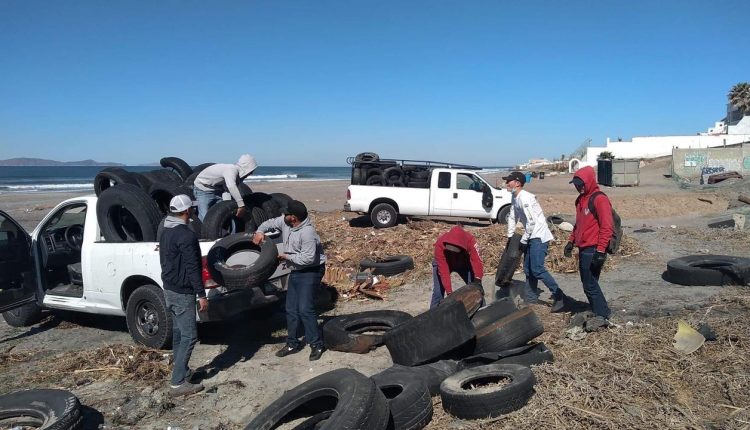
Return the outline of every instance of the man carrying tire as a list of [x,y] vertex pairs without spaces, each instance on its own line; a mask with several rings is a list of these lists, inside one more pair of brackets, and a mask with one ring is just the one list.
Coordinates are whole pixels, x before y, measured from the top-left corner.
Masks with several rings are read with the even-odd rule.
[[246,211],[243,199],[240,191],[237,185],[242,182],[257,168],[257,163],[254,157],[248,154],[244,154],[239,159],[237,164],[214,164],[202,170],[195,179],[194,184],[194,195],[198,204],[198,218],[203,221],[209,208],[222,199],[222,195],[225,189],[229,192],[237,204],[237,208],[236,217],[241,218],[245,215]]
[[[598,281],[604,264],[606,260],[606,251],[613,234],[613,220],[611,204],[608,197],[601,193],[597,183],[594,168],[587,166],[577,171],[570,183],[574,185],[579,194],[576,200],[576,222],[564,251],[565,257],[571,257],[574,246],[579,247],[579,272],[585,293],[594,313],[605,320],[609,319],[610,311]],[[593,194],[598,192],[599,197],[594,200],[593,207],[596,211],[596,215],[590,211],[589,201]]]
[[525,174],[515,171],[502,179],[506,181],[506,188],[512,195],[512,205],[508,219],[507,228],[508,244],[514,235],[517,221],[523,224],[524,231],[520,243],[520,249],[524,254],[523,266],[526,279],[525,291],[525,299],[527,303],[538,303],[539,294],[538,281],[541,280],[550,291],[553,300],[551,312],[560,312],[564,310],[565,304],[565,295],[555,280],[545,267],[545,261],[548,251],[549,242],[554,238],[548,226],[543,212],[534,194],[523,190],[526,180]]
[[433,288],[430,304],[431,309],[441,303],[445,295],[450,295],[453,291],[451,283],[451,273],[456,272],[467,283],[478,282],[481,286],[481,280],[483,276],[483,265],[476,240],[473,235],[467,232],[460,226],[455,226],[447,232],[438,237],[434,245],[434,259],[432,264]]
[[203,384],[194,384],[189,381],[192,372],[188,365],[194,347],[197,342],[196,295],[198,296],[199,309],[202,313],[208,309],[208,302],[201,278],[201,253],[197,236],[187,226],[192,211],[193,203],[187,195],[182,194],[174,197],[170,200],[169,215],[165,218],[164,229],[159,244],[161,271],[166,304],[172,320],[173,328],[173,370],[170,387],[170,395],[174,397],[192,394],[203,390]]
[[290,267],[291,271],[289,275],[285,309],[286,309],[288,335],[286,345],[276,353],[276,357],[283,357],[301,351],[304,345],[300,338],[299,328],[301,323],[304,329],[304,338],[311,348],[309,360],[314,361],[319,359],[324,351],[324,346],[318,321],[318,316],[314,303],[315,291],[319,287],[325,271],[325,257],[320,239],[308,215],[308,211],[302,201],[292,200],[281,210],[282,215],[264,222],[259,226],[252,239],[253,243],[260,244],[266,239],[264,233],[273,230],[281,230],[284,250],[279,259]]

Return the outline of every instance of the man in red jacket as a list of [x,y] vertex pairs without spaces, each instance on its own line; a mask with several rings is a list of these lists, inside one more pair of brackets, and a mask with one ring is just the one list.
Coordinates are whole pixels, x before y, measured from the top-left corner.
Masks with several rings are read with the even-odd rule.
[[583,288],[594,313],[607,320],[610,315],[610,310],[598,282],[602,268],[606,259],[606,252],[609,242],[613,235],[613,221],[611,205],[608,197],[603,192],[595,196],[593,204],[596,214],[591,212],[589,201],[593,193],[600,192],[593,167],[587,166],[577,171],[570,183],[574,184],[579,194],[576,203],[576,223],[564,251],[565,257],[571,257],[574,245],[579,248],[579,270]]
[[452,294],[451,273],[456,271],[466,283],[478,282],[481,286],[481,280],[483,276],[483,267],[477,243],[474,237],[460,226],[455,226],[439,237],[434,245],[434,259],[432,264],[433,274],[433,290],[430,308],[437,306],[443,299],[444,295]]

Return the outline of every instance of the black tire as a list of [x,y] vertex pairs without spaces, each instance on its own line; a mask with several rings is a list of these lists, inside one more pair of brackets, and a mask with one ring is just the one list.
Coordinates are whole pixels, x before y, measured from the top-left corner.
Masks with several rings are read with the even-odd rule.
[[429,188],[429,182],[427,181],[412,181],[410,180],[407,184],[406,186],[410,188]]
[[525,308],[491,323],[484,327],[476,329],[476,341],[474,354],[503,351],[523,345],[540,335],[544,332],[544,328],[538,316],[529,308]]
[[375,375],[371,378],[387,399],[390,413],[388,428],[395,430],[416,430],[424,428],[431,420],[433,415],[433,408],[430,394],[424,380],[413,372],[396,370],[394,371]]
[[369,178],[373,176],[383,176],[383,169],[380,167],[371,165],[367,165],[370,167],[368,167],[366,172],[365,179]]
[[377,310],[375,311],[368,311],[335,317],[324,324],[322,329],[325,345],[327,349],[338,351],[364,354],[384,344],[383,334],[397,325],[413,317],[409,313],[393,310]]
[[[252,189],[246,184],[243,182],[241,182],[236,184],[240,194],[244,201],[245,198],[249,196],[253,193]],[[227,188],[225,186],[225,192],[229,192]]]
[[13,327],[26,327],[35,324],[41,320],[42,316],[42,310],[36,302],[32,302],[8,311],[2,312],[2,316],[7,324]]
[[387,228],[396,225],[398,213],[392,205],[387,203],[380,203],[373,207],[373,208],[370,212],[370,220],[375,228]]
[[454,374],[458,371],[458,362],[454,360],[440,360],[435,362],[417,366],[410,367],[396,364],[373,376],[373,378],[379,377],[384,374],[394,372],[401,373],[408,372],[421,379],[427,386],[430,395],[438,395],[440,391],[440,384],[448,377]]
[[385,342],[394,363],[409,366],[413,366],[434,360],[465,344],[474,337],[474,330],[462,304],[455,302],[431,309],[393,328],[384,335]]
[[396,255],[386,257],[377,261],[367,258],[360,261],[359,266],[361,270],[372,268],[372,274],[377,275],[393,276],[405,272],[414,268],[414,262],[412,257],[407,255]]
[[184,183],[181,177],[175,172],[169,169],[156,169],[151,171],[141,172],[141,175],[145,176],[152,184],[161,182],[170,183]]
[[173,329],[172,320],[167,308],[163,290],[155,285],[143,285],[135,290],[128,299],[126,307],[126,321],[129,333],[134,340],[150,348],[159,349],[164,349],[171,346]]
[[248,234],[241,233],[230,235],[219,240],[212,246],[207,255],[208,269],[214,280],[228,289],[248,288],[260,286],[268,280],[278,266],[278,250],[273,240],[267,240],[260,245],[255,245]]
[[94,178],[94,188],[96,196],[100,196],[103,191],[115,185],[127,184],[134,185],[139,185],[137,179],[129,172],[121,168],[115,167],[109,167],[101,170]]
[[314,416],[333,410],[321,428],[343,430],[356,430],[361,429],[382,430],[386,428],[389,417],[387,400],[371,379],[354,370],[342,368],[315,377],[286,392],[279,398],[264,409],[246,426],[244,430],[269,430],[300,416]]
[[746,285],[750,284],[750,259],[736,256],[718,255],[691,255],[670,260],[667,264],[666,279],[670,282],[682,285],[695,286]]
[[356,155],[355,160],[355,161],[360,162],[370,162],[379,161],[380,159],[378,155],[378,154],[371,152],[364,152]]
[[150,189],[153,184],[152,183],[149,179],[142,175],[142,174],[134,172],[130,172],[133,177],[136,181],[137,183],[144,191],[149,192]]
[[158,225],[162,218],[161,214],[157,205],[146,192],[136,185],[124,184],[105,189],[98,198],[96,208],[99,225],[103,236],[107,242],[155,241]]
[[289,195],[282,193],[272,193],[270,194],[273,200],[276,201],[279,206],[279,208],[282,208],[287,206],[289,202],[293,200]]
[[484,291],[482,286],[477,284],[468,284],[457,289],[443,300],[440,304],[441,305],[455,301],[461,303],[464,307],[468,316],[471,318],[481,306],[484,300]]
[[495,279],[495,285],[499,287],[503,287],[510,283],[512,280],[513,275],[521,262],[523,255],[520,250],[521,235],[516,233],[512,237],[504,251],[499,261]]
[[362,185],[365,181],[366,180],[363,176],[363,168],[361,167],[353,167],[352,169],[351,180],[351,185]]
[[539,365],[548,362],[554,362],[553,354],[545,344],[541,343],[534,343],[503,351],[497,352],[487,353],[466,357],[458,362],[458,369],[462,370],[489,364],[514,364],[526,366]]
[[426,183],[430,176],[430,171],[428,170],[416,169],[409,172],[409,176],[413,179],[420,179],[425,181]]
[[236,217],[237,203],[232,200],[230,201],[221,201],[210,207],[203,220],[202,233],[202,238],[206,239],[215,240],[236,233],[255,231],[257,225],[252,222],[251,214],[247,214],[242,218]]
[[281,216],[281,207],[276,200],[272,198],[264,202],[261,206],[265,214],[268,219],[277,218],[275,217]]
[[387,185],[386,181],[382,175],[374,175],[367,178],[365,185],[376,186],[383,186]]
[[[50,430],[77,430],[83,428],[81,406],[77,397],[68,391],[57,389],[33,389],[13,392],[0,396],[0,417],[9,428],[28,428],[25,426],[32,426],[37,429]],[[11,421],[12,417],[17,419]]]
[[184,194],[188,196],[192,200],[194,200],[193,189],[181,183],[163,182],[158,182],[152,184],[148,192],[151,197],[157,205],[161,214],[166,216],[169,212],[169,206],[171,199],[177,195]]
[[177,157],[165,157],[160,160],[160,164],[162,167],[174,170],[180,177],[181,181],[183,182],[192,174],[193,170],[186,162],[181,159]]
[[405,186],[404,175],[402,168],[397,166],[387,168],[383,171],[383,175],[387,184],[391,186]]
[[510,210],[511,210],[511,205],[509,204],[500,208],[498,212],[497,217],[494,222],[501,224],[502,225],[506,225]]
[[487,326],[493,322],[505,317],[517,311],[517,307],[513,301],[508,298],[503,298],[479,310],[473,315],[471,319],[475,329],[480,329]]
[[[476,419],[496,417],[519,409],[525,405],[534,393],[535,377],[529,368],[525,366],[508,364],[491,364],[461,371],[443,381],[441,388],[441,398],[444,409],[452,415],[464,419]],[[469,389],[470,386],[480,382],[491,383],[505,378],[510,378],[511,382],[496,389],[486,387],[482,389]]]
[[268,213],[279,213],[275,216],[280,216],[280,209],[275,204],[272,197],[268,194],[260,192],[254,192],[247,196],[243,197],[247,209],[251,216],[253,221],[257,226],[272,217]]
[[206,168],[216,163],[204,163],[199,165],[192,169],[192,173],[184,179],[184,184],[190,187],[194,187],[194,182],[197,176]]

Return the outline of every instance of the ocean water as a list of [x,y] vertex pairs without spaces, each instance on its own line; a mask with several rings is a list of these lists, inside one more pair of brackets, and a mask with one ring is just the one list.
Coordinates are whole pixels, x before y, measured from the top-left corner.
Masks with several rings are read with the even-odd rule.
[[[0,194],[9,193],[93,191],[93,179],[104,166],[0,166]],[[244,181],[248,183],[267,182],[349,180],[351,176],[351,166],[333,167],[277,166],[261,166]],[[159,166],[120,166],[126,170],[134,172],[141,172],[159,169]],[[488,174],[508,171],[508,167],[489,167],[481,169],[480,174]]]

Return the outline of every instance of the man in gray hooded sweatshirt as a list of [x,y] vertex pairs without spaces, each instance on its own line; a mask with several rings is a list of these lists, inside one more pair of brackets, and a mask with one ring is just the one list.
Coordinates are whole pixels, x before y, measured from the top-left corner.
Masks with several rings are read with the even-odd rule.
[[225,189],[229,192],[237,204],[238,208],[236,214],[239,219],[246,214],[243,198],[237,185],[243,181],[247,177],[257,168],[257,163],[254,157],[248,154],[244,154],[239,159],[237,164],[214,164],[201,171],[196,178],[194,182],[194,195],[198,203],[198,215],[200,220],[203,221],[208,209],[220,200]]
[[275,354],[280,357],[299,352],[305,344],[300,341],[299,324],[303,324],[305,341],[311,346],[310,361],[319,360],[324,350],[323,342],[318,322],[318,317],[314,304],[314,296],[325,272],[325,257],[320,239],[308,216],[304,203],[292,199],[282,211],[282,216],[265,221],[258,228],[252,239],[253,243],[260,244],[265,240],[264,232],[281,229],[284,252],[279,255],[279,260],[285,262],[291,269],[286,297],[286,310],[288,335],[286,345]]

